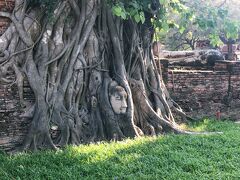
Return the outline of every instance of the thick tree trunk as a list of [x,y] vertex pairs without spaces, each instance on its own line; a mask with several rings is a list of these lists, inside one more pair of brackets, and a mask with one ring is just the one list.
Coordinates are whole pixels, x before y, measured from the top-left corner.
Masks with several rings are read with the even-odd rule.
[[[35,96],[35,103],[27,108],[20,118],[31,118],[32,122],[28,133],[23,143],[22,150],[31,148],[36,149],[50,147],[54,149],[70,144],[75,144],[114,139],[118,140],[128,137],[135,137],[141,135],[154,135],[172,131],[178,133],[187,133],[178,128],[171,111],[172,106],[170,98],[161,79],[152,54],[151,45],[154,31],[150,21],[154,14],[146,13],[146,22],[142,25],[129,20],[122,20],[114,16],[103,0],[60,1],[56,6],[51,20],[41,12],[45,11],[44,7],[33,7],[25,0],[16,0],[16,5],[13,15],[0,11],[0,16],[9,17],[12,21],[11,27],[0,37],[0,52],[5,55],[0,57],[1,67],[0,79],[4,80],[8,70],[12,68],[16,75],[16,82],[19,90],[20,102],[23,106],[27,103],[23,102],[23,74],[25,75]],[[50,131],[58,131],[57,135],[52,137]]]

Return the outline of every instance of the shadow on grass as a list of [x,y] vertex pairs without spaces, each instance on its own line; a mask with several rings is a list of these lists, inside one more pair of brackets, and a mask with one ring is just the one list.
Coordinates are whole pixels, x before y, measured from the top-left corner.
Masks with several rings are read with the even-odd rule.
[[204,130],[219,130],[228,132],[222,135],[199,136],[177,135],[172,135],[162,136],[155,138],[151,138],[147,137],[134,140],[126,140],[122,142],[102,143],[98,145],[91,145],[75,147],[69,147],[61,151],[55,152],[48,151],[31,154],[22,154],[14,156],[7,156],[0,153],[0,179],[93,179],[184,179],[231,179],[238,178],[240,174],[240,158],[239,154],[240,150],[240,140],[239,126],[226,122],[220,122],[204,121],[197,124],[193,124],[192,129],[196,128],[200,126],[204,126]]

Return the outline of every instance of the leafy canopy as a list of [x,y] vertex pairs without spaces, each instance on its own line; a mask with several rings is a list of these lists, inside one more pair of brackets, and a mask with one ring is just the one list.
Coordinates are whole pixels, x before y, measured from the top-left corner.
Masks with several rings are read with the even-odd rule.
[[[217,45],[220,44],[220,36],[223,36],[228,39],[237,39],[238,37],[240,24],[239,21],[232,19],[229,15],[227,8],[223,6],[219,7],[215,5],[209,0],[193,0],[143,0],[116,0],[114,1],[107,1],[111,6],[113,13],[123,19],[128,19],[130,18],[134,20],[138,23],[144,23],[145,21],[146,12],[150,12],[155,11],[155,15],[152,19],[152,23],[155,28],[156,32],[156,39],[166,35],[171,28],[175,28],[181,34],[187,31],[189,32],[188,28],[194,26],[200,31],[204,31],[208,33],[208,37],[213,45]],[[153,7],[154,3],[159,5],[157,7]]]
[[170,19],[169,13],[170,14],[174,13],[180,15],[178,14],[185,13],[185,12],[187,8],[178,0],[143,0],[145,1],[139,0],[117,0],[113,2],[108,0],[108,4],[110,4],[112,8],[113,13],[117,16],[121,17],[123,19],[128,19],[130,18],[134,20],[138,23],[144,23],[146,18],[145,19],[146,13],[149,13],[154,14],[154,18],[152,18],[152,22],[154,26],[165,30],[166,32],[170,27],[174,26],[174,22]]
[[[207,0],[163,0],[106,0],[112,9],[112,11],[115,15],[120,17],[125,20],[128,19],[132,19],[138,23],[144,23],[146,19],[146,13],[150,13],[154,15],[151,20],[152,24],[155,28],[156,34],[155,38],[158,39],[165,36],[171,28],[175,28],[178,32],[183,33],[193,25],[195,25],[200,31],[204,31],[208,32],[209,36],[208,37],[211,41],[214,46],[220,43],[220,36],[224,37],[227,39],[232,39],[234,40],[238,38],[240,29],[240,22],[235,19],[235,20],[230,17],[227,9],[223,6],[219,7],[214,4],[213,1]],[[41,6],[45,7],[47,10],[46,12],[51,15],[55,6],[60,0],[28,0],[30,5]]]
[[[236,19],[235,19],[230,15],[229,8],[223,4],[219,6],[220,5],[216,3],[218,2],[213,2],[209,0],[203,1],[199,0],[195,0],[188,4],[193,14],[194,13],[195,14],[195,18],[193,19],[192,23],[198,25],[199,29],[202,31],[207,31],[209,34],[209,40],[210,38],[212,44],[215,45],[219,45],[221,42],[220,38],[225,38],[223,39],[229,40],[230,39],[235,40],[239,38],[240,26],[240,21]],[[190,2],[189,0],[187,1]]]

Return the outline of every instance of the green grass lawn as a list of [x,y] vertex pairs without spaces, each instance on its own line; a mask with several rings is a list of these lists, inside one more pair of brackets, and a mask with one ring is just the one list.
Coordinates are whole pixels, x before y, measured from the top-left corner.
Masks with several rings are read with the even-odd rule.
[[83,145],[78,147],[69,147],[61,151],[55,152],[48,151],[29,154],[21,154],[10,156],[0,153],[0,179],[66,179],[141,179],[185,179],[189,180],[194,179],[240,179],[240,126],[231,122],[226,121],[222,122],[216,121],[205,120],[193,125],[189,128],[201,131],[221,131],[225,134],[211,135],[171,135],[161,136],[156,138],[152,137],[139,138],[135,140],[126,140],[121,142],[103,143],[87,145]]

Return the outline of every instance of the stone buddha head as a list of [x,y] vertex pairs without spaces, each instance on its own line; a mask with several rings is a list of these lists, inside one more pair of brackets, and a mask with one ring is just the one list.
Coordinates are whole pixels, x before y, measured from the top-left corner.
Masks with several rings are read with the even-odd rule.
[[127,110],[127,94],[124,88],[123,87],[118,85],[116,81],[114,81],[110,83],[109,92],[109,97],[112,108],[116,115],[117,114],[125,114]]

